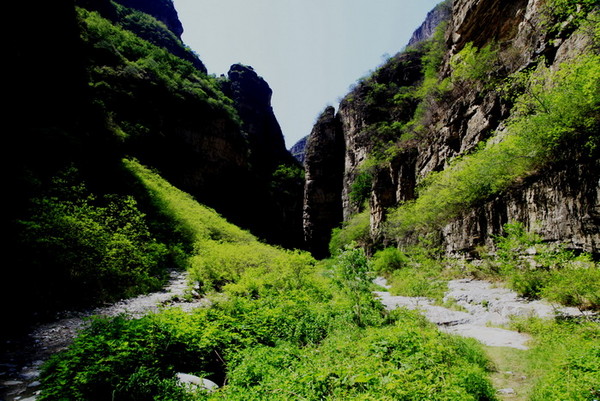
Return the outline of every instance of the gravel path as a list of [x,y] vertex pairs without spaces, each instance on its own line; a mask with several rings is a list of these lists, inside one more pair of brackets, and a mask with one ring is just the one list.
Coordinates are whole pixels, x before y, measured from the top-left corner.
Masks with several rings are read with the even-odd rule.
[[[428,320],[438,325],[443,331],[477,339],[484,344],[489,346],[510,347],[524,350],[528,349],[527,343],[531,339],[526,334],[504,329],[497,327],[509,323],[512,316],[527,316],[552,317],[558,313],[573,316],[582,314],[577,308],[555,307],[543,301],[529,301],[519,297],[515,292],[505,288],[495,287],[490,282],[466,279],[450,280],[444,301],[452,300],[465,311],[452,310],[441,306],[434,305],[432,300],[420,297],[413,297],[393,296],[387,291],[378,291],[374,294],[379,298],[386,308],[390,310],[400,307],[411,309],[421,310]],[[380,277],[374,281],[377,285],[390,289],[385,279]]]
[[167,286],[161,291],[121,301],[106,307],[97,308],[83,312],[65,312],[57,321],[37,326],[27,338],[5,344],[7,349],[12,349],[0,362],[0,401],[34,401],[38,392],[40,370],[41,366],[51,355],[64,349],[70,344],[80,330],[85,327],[88,317],[96,315],[113,316],[125,314],[135,318],[170,307],[179,307],[185,310],[189,310],[206,305],[206,300],[187,296],[188,289],[186,272],[172,272]]

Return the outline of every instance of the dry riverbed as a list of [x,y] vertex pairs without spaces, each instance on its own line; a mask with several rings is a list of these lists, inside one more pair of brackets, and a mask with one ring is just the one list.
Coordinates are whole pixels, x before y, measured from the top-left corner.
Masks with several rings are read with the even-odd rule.
[[[437,305],[428,298],[395,296],[386,291],[374,292],[388,310],[402,307],[421,310],[428,320],[438,325],[440,329],[447,332],[477,339],[485,345],[491,358],[498,370],[492,378],[499,391],[499,397],[512,400],[521,400],[527,384],[526,378],[515,363],[528,348],[529,337],[525,334],[501,328],[509,323],[511,316],[530,316],[551,317],[558,313],[573,315],[581,314],[576,308],[556,308],[546,302],[521,300],[514,292],[483,281],[463,279],[449,281],[445,302],[449,300],[459,307],[451,309]],[[34,401],[40,385],[38,380],[41,365],[51,355],[67,347],[80,330],[85,326],[88,317],[93,315],[116,316],[122,314],[136,317],[168,307],[178,307],[189,309],[205,305],[206,301],[190,296],[185,272],[173,272],[167,287],[162,291],[119,302],[113,305],[84,312],[68,313],[54,322],[37,327],[26,339],[12,344],[4,344],[13,351],[0,361],[0,401]],[[386,280],[380,277],[374,282],[384,288],[388,288]]]

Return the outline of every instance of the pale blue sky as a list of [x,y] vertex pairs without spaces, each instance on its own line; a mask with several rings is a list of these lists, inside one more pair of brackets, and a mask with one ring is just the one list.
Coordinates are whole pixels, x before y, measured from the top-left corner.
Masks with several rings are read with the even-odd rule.
[[351,85],[381,64],[387,55],[392,55],[403,49],[413,32],[423,21],[426,15],[441,0],[173,0],[184,27],[183,41],[198,54],[212,75],[226,74],[232,64],[239,63],[249,65],[268,82],[273,91],[272,105],[283,131],[288,149],[301,138],[309,134],[317,117],[327,105],[338,107],[339,101],[348,91]]

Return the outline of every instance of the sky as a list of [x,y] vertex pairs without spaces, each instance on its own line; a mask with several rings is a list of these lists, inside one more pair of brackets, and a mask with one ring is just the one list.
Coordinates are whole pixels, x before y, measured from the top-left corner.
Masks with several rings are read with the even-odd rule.
[[201,59],[211,75],[226,74],[232,64],[239,63],[253,67],[257,74],[263,77],[273,91],[272,106],[283,132],[288,149],[310,131],[317,118],[327,106],[338,107],[339,102],[359,79],[370,74],[390,56],[404,49],[414,30],[420,26],[427,14],[440,0],[174,0],[174,4],[184,28],[182,39]]

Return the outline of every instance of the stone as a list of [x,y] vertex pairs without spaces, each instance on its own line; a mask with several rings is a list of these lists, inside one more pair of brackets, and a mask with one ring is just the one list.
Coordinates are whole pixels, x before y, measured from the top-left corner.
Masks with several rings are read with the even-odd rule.
[[316,257],[320,259],[329,255],[328,244],[331,237],[331,230],[340,224],[343,216],[342,203],[342,191],[344,172],[344,138],[339,118],[336,114],[334,107],[327,107],[320,116],[307,141],[305,161],[305,182],[303,212],[303,229],[305,246]]
[[201,389],[212,391],[216,390],[219,386],[217,384],[210,380],[193,375],[184,373],[177,373],[176,376],[181,384],[195,387]]

